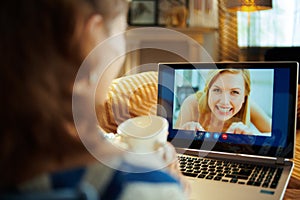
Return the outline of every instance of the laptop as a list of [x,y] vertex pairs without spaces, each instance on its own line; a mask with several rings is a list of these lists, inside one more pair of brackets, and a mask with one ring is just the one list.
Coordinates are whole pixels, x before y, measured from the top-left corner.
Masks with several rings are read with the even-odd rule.
[[296,124],[298,69],[298,62],[281,62],[249,62],[191,63],[160,63],[158,77],[158,105],[157,114],[166,118],[169,123],[169,132],[168,139],[176,148],[182,173],[187,176],[191,186],[191,194],[190,199],[282,199],[293,169],[292,159],[294,155]]

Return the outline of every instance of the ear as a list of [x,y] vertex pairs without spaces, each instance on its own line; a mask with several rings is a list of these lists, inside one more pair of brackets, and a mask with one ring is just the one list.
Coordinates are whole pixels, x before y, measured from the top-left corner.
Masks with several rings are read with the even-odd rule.
[[87,28],[91,29],[90,30],[90,31],[94,31],[94,29],[99,28],[103,23],[103,19],[101,15],[97,14],[93,14],[88,20],[87,24]]
[[103,37],[105,32],[104,29],[103,17],[101,15],[97,14],[93,14],[88,20],[85,27],[85,31],[92,40],[93,41],[97,43],[100,42]]

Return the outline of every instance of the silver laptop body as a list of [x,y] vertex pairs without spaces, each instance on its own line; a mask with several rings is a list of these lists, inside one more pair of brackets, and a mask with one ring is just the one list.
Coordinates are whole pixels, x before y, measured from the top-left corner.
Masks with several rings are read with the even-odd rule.
[[[298,62],[228,62],[224,63],[159,63],[158,103],[157,114],[166,118],[170,123],[168,140],[177,148],[180,166],[183,174],[187,176],[191,186],[191,194],[190,199],[252,199],[282,199],[292,172],[295,141],[296,126],[298,67]],[[251,85],[250,99],[261,107],[271,119],[271,130],[269,134],[255,132],[251,135],[243,134],[234,134],[230,132],[222,131],[217,132],[203,129],[183,128],[176,123],[179,118],[185,120],[181,114],[185,99],[199,91],[203,95],[209,78],[213,71],[221,71],[225,69],[233,69],[250,71]],[[226,112],[230,113],[229,108],[223,107],[220,112]],[[223,89],[213,90],[208,91],[218,91]]]

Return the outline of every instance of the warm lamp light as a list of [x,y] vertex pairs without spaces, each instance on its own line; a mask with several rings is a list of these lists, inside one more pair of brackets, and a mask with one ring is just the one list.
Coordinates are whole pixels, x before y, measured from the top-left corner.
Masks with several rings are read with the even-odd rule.
[[250,46],[250,32],[251,34],[250,27],[250,21],[251,17],[250,16],[251,12],[265,10],[272,9],[272,0],[225,0],[225,4],[227,8],[228,11],[236,12],[237,11],[247,12],[248,14],[247,34],[247,50]]
[[229,11],[239,11],[250,12],[264,10],[272,9],[272,0],[226,0],[226,6]]

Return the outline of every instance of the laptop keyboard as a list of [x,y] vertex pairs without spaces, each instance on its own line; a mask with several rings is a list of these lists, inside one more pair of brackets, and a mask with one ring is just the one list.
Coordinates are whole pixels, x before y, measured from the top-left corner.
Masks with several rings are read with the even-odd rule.
[[283,169],[282,167],[272,167],[252,164],[248,164],[228,161],[222,160],[217,160],[205,158],[189,157],[190,156],[179,155],[178,158],[179,158],[180,168],[183,175],[188,176],[204,179],[240,184],[244,184],[254,186],[275,189],[281,176]]

